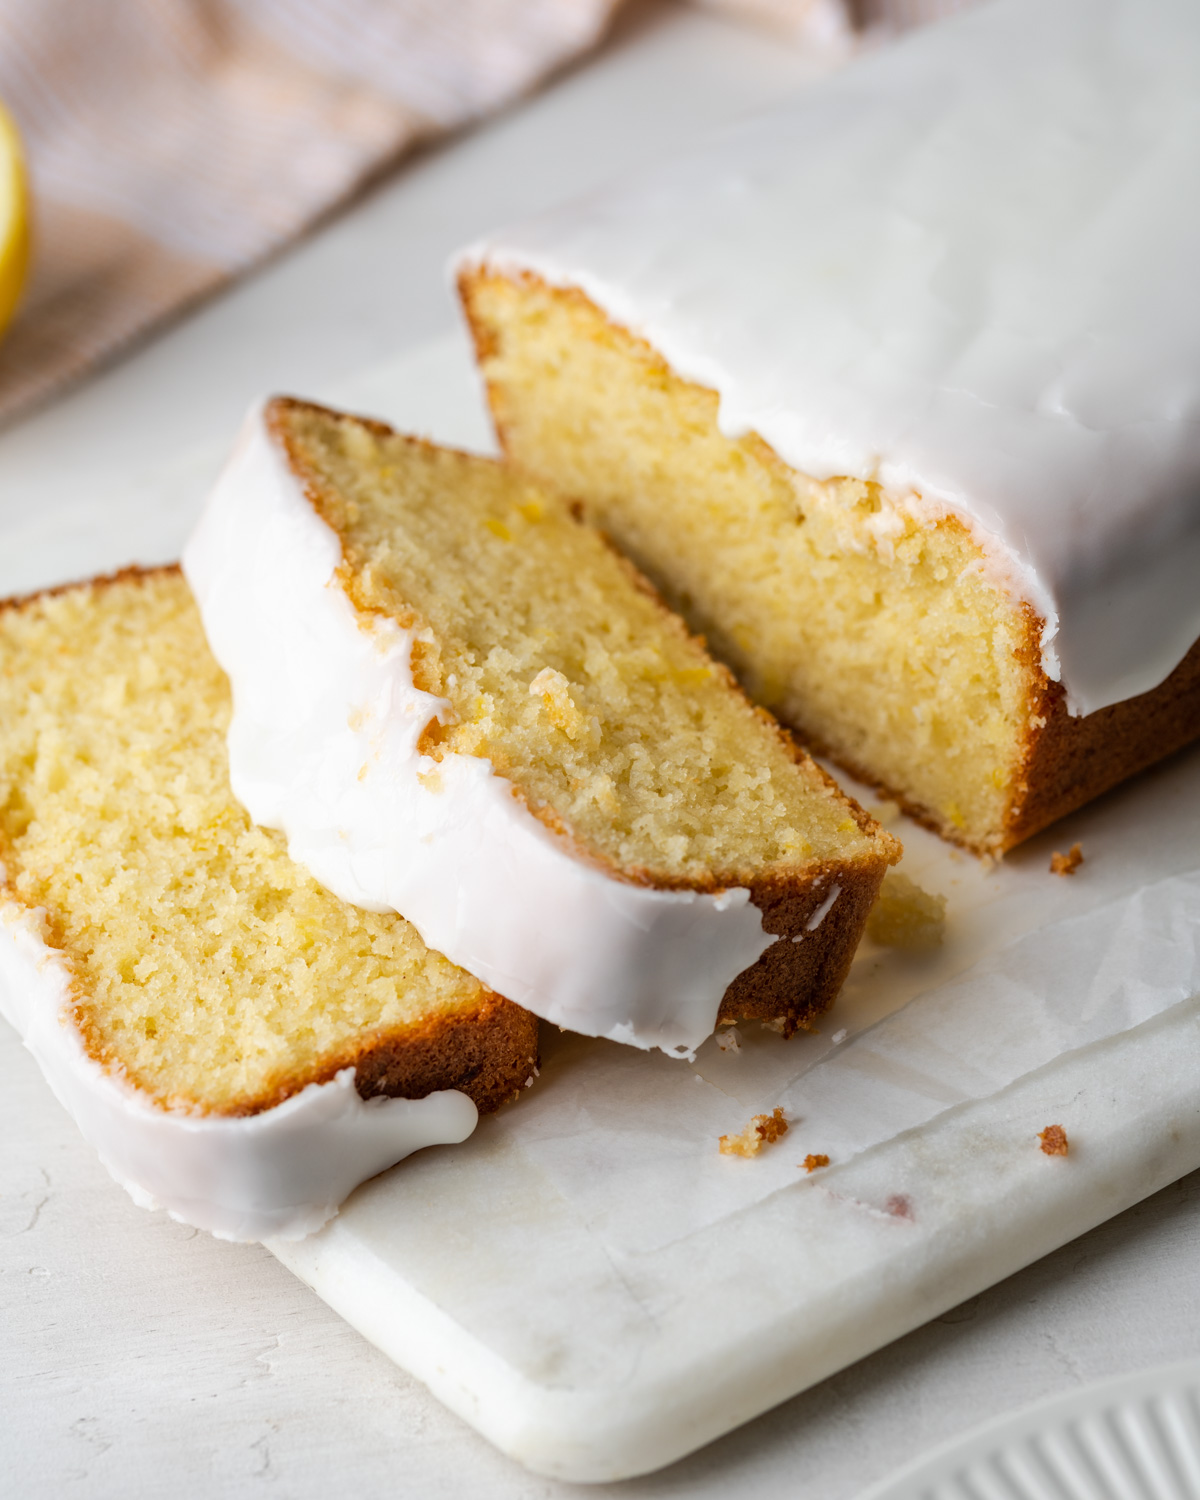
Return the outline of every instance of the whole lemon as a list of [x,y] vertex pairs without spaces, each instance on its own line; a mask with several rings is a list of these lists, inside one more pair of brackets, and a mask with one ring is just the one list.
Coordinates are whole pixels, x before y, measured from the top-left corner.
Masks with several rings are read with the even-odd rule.
[[5,328],[13,316],[25,282],[30,253],[29,200],[27,178],[20,136],[11,116],[0,105],[0,333]]

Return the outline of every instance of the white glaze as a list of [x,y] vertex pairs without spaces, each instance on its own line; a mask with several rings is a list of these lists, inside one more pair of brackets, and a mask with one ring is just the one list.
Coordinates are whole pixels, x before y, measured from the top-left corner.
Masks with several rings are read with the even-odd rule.
[[1157,686],[1200,635],[1200,174],[1200,13],[1193,0],[1001,0],[867,56],[783,108],[726,133],[664,168],[488,240],[458,260],[534,271],[554,284],[579,286],[614,320],[648,340],[681,375],[718,391],[723,432],[760,434],[793,467],[819,480],[844,475],[873,480],[921,514],[953,511],[965,519],[1010,586],[1044,617],[1043,663],[1065,685],[1072,712],[1086,713]]
[[620,881],[586,862],[539,821],[486,759],[451,753],[437,763],[417,750],[421,733],[449,704],[414,687],[409,665],[414,632],[357,612],[335,576],[343,557],[337,535],[316,513],[255,409],[184,553],[184,570],[197,598],[211,648],[231,680],[234,709],[228,740],[233,791],[256,822],[285,832],[290,855],[340,898],[371,910],[397,910],[416,926],[426,942],[506,997],[571,1031],[689,1054],[713,1031],[721,998],[731,981],[773,943],[744,887],[710,894],[649,889]]
[[12,900],[0,900],[0,1012],[16,1028],[59,1099],[113,1176],[143,1208],[164,1208],[172,1217],[229,1240],[298,1239],[320,1228],[357,1186],[425,1145],[461,1143],[473,1132],[478,1117],[474,1103],[462,1092],[444,1091],[419,1100],[379,1098],[364,1102],[354,1087],[354,1068],[347,1068],[323,1085],[310,1085],[278,1106],[244,1118],[184,1114],[163,1110],[105,1070],[88,1055],[71,1015],[71,976],[61,955],[43,941],[37,915]]

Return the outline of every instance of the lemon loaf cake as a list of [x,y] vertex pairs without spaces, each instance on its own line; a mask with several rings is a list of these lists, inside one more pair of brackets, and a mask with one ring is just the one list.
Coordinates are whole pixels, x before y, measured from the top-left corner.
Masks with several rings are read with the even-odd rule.
[[284,830],[291,854],[346,901],[405,914],[434,948],[541,1016],[582,1033],[688,1054],[726,1017],[777,1019],[789,1030],[833,1001],[895,845],[816,768],[762,710],[755,710],[632,568],[560,501],[507,466],[398,435],[385,426],[280,397],[254,412],[183,556],[213,650],[231,678],[235,709],[228,739],[233,790],[258,822]]
[[0,1007],[33,1051],[55,1092],[117,1179],[140,1201],[227,1238],[295,1237],[318,1227],[357,1184],[422,1146],[464,1140],[480,1112],[494,1109],[526,1084],[536,1065],[536,1020],[429,950],[409,924],[394,915],[371,915],[340,902],[288,858],[279,835],[255,828],[229,792],[224,739],[229,713],[228,684],[207,649],[194,603],[178,570],[128,574],[0,606]]
[[941,833],[980,852],[999,853],[1200,733],[1200,308],[1194,285],[1200,254],[1200,143],[1194,100],[1200,69],[1200,10],[1189,0],[1003,0],[922,30],[814,85],[792,103],[593,197],[484,240],[455,263],[502,447],[532,473],[579,500],[732,667],[751,695],[856,774],[885,790]]

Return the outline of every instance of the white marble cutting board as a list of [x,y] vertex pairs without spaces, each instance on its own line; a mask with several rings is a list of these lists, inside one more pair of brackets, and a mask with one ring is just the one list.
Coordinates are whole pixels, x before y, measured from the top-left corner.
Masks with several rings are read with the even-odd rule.
[[[506,1452],[538,1471],[580,1481],[617,1479],[665,1464],[925,1321],[1200,1165],[1200,753],[1191,752],[1071,819],[993,870],[957,854],[901,817],[891,825],[906,844],[905,871],[950,899],[947,945],[930,959],[867,949],[820,1034],[789,1041],[754,1027],[736,1055],[706,1043],[694,1066],[549,1032],[541,1077],[522,1102],[483,1124],[465,1148],[433,1150],[363,1187],[319,1236],[270,1248],[340,1313]],[[446,441],[487,449],[491,438],[463,345],[449,340],[337,392],[345,402]],[[715,1138],[780,1103],[793,1123],[787,1137],[752,1161],[719,1156]],[[1086,862],[1069,880],[1048,873],[1050,852],[1081,840]],[[1062,1123],[1072,1144],[1066,1160],[1041,1154],[1038,1131]],[[810,1175],[797,1166],[809,1152],[829,1154],[831,1167]]]
[[[905,872],[950,899],[947,944],[928,959],[865,948],[821,1033],[787,1041],[753,1027],[736,1055],[706,1043],[694,1065],[545,1031],[542,1075],[519,1104],[484,1122],[466,1146],[429,1150],[361,1188],[319,1236],[270,1248],[334,1308],[507,1453],[539,1471],[578,1481],[622,1478],[669,1462],[970,1296],[1200,1164],[1200,752],[1189,752],[1079,814],[990,870],[898,818],[891,825],[906,844]],[[201,452],[112,502],[83,504],[71,526],[31,516],[0,556],[0,594],[109,567],[176,556],[218,456]],[[462,446],[489,447],[491,438],[463,342],[451,339],[321,395]],[[715,1138],[779,1104],[787,1110],[791,1131],[754,1161],[719,1157]],[[1071,880],[1048,874],[1049,853],[1080,840],[1086,863]],[[1062,1123],[1072,1143],[1067,1159],[1043,1156],[1036,1132]],[[808,1152],[829,1154],[832,1165],[809,1176],[798,1165]]]

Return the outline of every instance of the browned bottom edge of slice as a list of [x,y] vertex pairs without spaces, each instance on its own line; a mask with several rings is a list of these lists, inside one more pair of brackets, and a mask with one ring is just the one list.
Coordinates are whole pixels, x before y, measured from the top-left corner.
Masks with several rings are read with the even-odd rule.
[[364,1043],[363,1049],[340,1065],[355,1064],[357,1090],[364,1099],[380,1095],[421,1098],[435,1091],[455,1089],[469,1096],[484,1115],[517,1097],[539,1067],[537,1017],[505,998],[492,994],[479,1010],[433,1023],[421,1033]]
[[[826,875],[803,889],[762,886],[752,892],[752,900],[762,913],[763,930],[779,936],[755,963],[735,978],[721,1001],[718,1018],[721,1022],[753,1020],[781,1023],[785,1037],[807,1027],[833,1004],[845,980],[888,865],[886,856],[875,862],[864,862],[846,867],[830,866]],[[837,897],[827,906],[836,887]]]
[[1045,725],[1031,734],[1023,775],[1025,789],[1011,809],[1003,845],[1005,851],[1200,738],[1200,644],[1198,640],[1171,674],[1154,689],[1077,718],[1068,713],[1063,685],[1045,680],[1038,712]]

